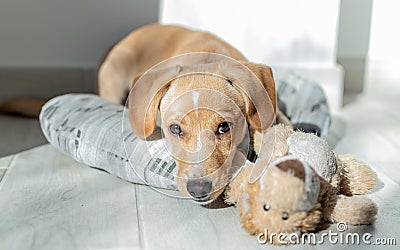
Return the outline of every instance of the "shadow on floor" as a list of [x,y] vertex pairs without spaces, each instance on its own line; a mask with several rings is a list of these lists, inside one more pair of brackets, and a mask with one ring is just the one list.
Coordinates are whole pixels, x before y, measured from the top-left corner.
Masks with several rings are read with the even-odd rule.
[[47,143],[47,141],[42,133],[39,122],[37,118],[27,118],[18,116],[8,115],[4,115],[0,114],[0,136],[1,140],[0,147],[0,157],[6,156],[8,155],[17,153],[37,146],[42,145]]

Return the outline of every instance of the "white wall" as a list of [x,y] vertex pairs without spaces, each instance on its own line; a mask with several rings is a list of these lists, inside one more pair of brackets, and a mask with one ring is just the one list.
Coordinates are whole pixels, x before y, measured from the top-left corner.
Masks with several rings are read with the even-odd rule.
[[158,21],[158,0],[0,0],[0,67],[94,67],[97,63],[99,58],[109,46],[125,35],[131,30],[146,23]]
[[275,65],[336,64],[336,45],[337,25],[339,6],[339,0],[301,0],[246,0],[204,0],[200,1],[192,0],[161,0],[161,15],[160,20],[165,23],[176,23],[188,26],[212,31],[237,47],[251,60]]
[[369,57],[371,60],[386,61],[393,61],[400,62],[400,33],[399,29],[400,19],[400,1],[396,0],[379,0],[373,2],[373,14],[371,30],[371,40]]
[[320,83],[328,95],[329,101],[333,109],[338,109],[342,104],[343,73],[341,67],[336,64],[337,32],[340,0],[245,0],[161,0],[160,21],[164,23],[176,23],[195,28],[208,30],[218,35],[239,49],[250,61],[265,63],[272,66],[276,76],[285,75],[289,70],[310,78]]
[[373,2],[373,12],[371,28],[371,34],[369,54],[369,64],[368,62],[369,72],[368,79],[370,84],[377,84],[386,83],[381,87],[388,87],[387,83],[396,85],[400,84],[400,34],[398,26],[400,23],[400,17],[399,13],[400,7],[400,0],[380,0]]

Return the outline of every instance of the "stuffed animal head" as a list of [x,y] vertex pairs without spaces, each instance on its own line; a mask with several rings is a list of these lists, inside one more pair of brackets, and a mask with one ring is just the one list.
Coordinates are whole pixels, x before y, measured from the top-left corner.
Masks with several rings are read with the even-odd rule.
[[[249,183],[246,190],[237,204],[242,220],[243,227],[252,234],[258,234],[267,232],[266,238],[270,240],[273,233],[277,238],[279,234],[286,235],[314,230],[321,221],[322,217],[321,207],[318,200],[320,186],[319,177],[315,172],[308,164],[293,156],[286,156],[280,158],[269,165],[264,173],[253,183]],[[255,164],[268,164],[266,160],[261,160]],[[271,243],[280,244],[277,239]]]

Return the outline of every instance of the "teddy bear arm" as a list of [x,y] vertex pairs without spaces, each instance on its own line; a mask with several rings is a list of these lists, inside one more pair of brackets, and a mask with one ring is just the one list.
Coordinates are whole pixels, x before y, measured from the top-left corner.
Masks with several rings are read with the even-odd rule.
[[244,193],[247,188],[249,182],[249,178],[251,173],[252,168],[255,164],[247,162],[239,171],[237,174],[230,183],[228,187],[226,188],[225,193],[225,201],[229,204],[237,204],[237,203]]
[[331,214],[329,220],[332,222],[344,222],[351,225],[367,225],[371,224],[375,221],[377,213],[377,207],[375,203],[367,197],[359,196],[354,196],[350,197],[342,195],[339,195],[334,206]]
[[340,182],[339,184],[341,193],[347,195],[355,195],[364,194],[373,189],[376,184],[377,180],[377,176],[375,172],[366,164],[352,155],[337,155],[336,158],[340,174]]

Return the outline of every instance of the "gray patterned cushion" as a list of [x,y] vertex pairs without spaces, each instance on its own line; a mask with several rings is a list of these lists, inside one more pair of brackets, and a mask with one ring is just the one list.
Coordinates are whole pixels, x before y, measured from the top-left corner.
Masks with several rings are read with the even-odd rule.
[[307,133],[312,133],[326,139],[331,120],[331,116],[327,99],[323,90],[319,84],[309,79],[295,73],[289,72],[276,79],[277,87],[278,104],[279,108],[291,122],[295,130],[297,129]]
[[102,169],[125,180],[135,183],[146,184],[156,187],[171,189],[176,189],[176,184],[174,178],[176,170],[175,162],[164,148],[163,140],[143,141],[134,136],[131,130],[128,117],[123,115],[124,107],[109,102],[95,95],[87,94],[68,94],[54,98],[45,104],[40,115],[40,121],[43,133],[51,144],[76,160],[90,166]]
[[[44,134],[51,144],[76,160],[93,167],[101,169],[130,182],[150,185],[156,187],[177,190],[175,177],[176,171],[176,165],[172,157],[165,149],[163,139],[158,139],[151,141],[146,141],[139,139],[132,133],[127,115],[123,115],[124,107],[109,102],[95,95],[87,94],[67,94],[53,99],[46,103],[40,115],[41,126]],[[330,123],[330,115],[328,105],[324,93],[319,85],[297,75],[290,74],[277,80],[277,90],[279,107],[291,121],[295,128],[325,137]]]

